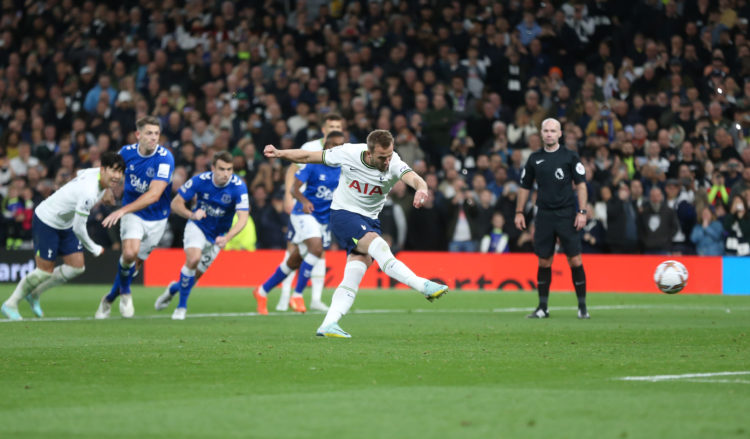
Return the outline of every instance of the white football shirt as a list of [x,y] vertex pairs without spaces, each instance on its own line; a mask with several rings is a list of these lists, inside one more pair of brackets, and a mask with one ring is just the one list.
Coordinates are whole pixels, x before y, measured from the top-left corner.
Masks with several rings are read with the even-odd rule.
[[78,172],[76,177],[39,204],[35,210],[35,214],[46,224],[51,227],[60,230],[68,229],[73,227],[73,220],[76,212],[87,217],[93,207],[103,196],[107,189],[100,189],[99,184],[100,179],[99,168],[88,168]]
[[331,209],[350,211],[376,220],[385,203],[386,198],[393,186],[403,175],[412,169],[401,160],[398,154],[394,152],[387,170],[383,172],[365,162],[366,144],[346,144],[323,151],[323,164],[342,168],[338,185],[333,194]]

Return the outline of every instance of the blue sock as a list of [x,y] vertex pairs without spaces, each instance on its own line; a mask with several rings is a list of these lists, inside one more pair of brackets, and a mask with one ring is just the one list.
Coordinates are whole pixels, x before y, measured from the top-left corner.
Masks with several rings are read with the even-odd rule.
[[276,270],[273,274],[262,286],[264,291],[267,293],[269,292],[286,278],[286,277],[292,270],[285,264],[287,263],[283,263],[278,266]]
[[106,300],[111,303],[119,296],[120,292],[120,280],[119,271],[118,274],[115,279],[112,287],[109,294],[107,295]]
[[180,277],[179,290],[180,295],[178,307],[187,308],[187,301],[190,294],[193,286],[195,282],[195,270],[190,270],[183,267]]
[[311,271],[313,266],[309,264],[307,260],[304,260],[301,265],[298,271],[297,279],[297,283],[294,292],[297,293],[302,294],[308,283],[311,276]]
[[131,294],[130,286],[135,272],[135,264],[129,267],[125,267],[122,265],[122,261],[120,261],[119,266],[119,272],[120,294]]
[[181,277],[179,281],[178,279],[178,282],[172,283],[169,288],[169,291],[170,295],[175,295],[180,289],[180,285]]

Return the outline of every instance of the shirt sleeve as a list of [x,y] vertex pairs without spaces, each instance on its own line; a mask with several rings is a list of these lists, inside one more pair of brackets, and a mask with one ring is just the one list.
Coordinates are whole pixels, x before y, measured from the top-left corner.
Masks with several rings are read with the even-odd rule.
[[345,144],[332,148],[323,151],[323,164],[334,167],[340,167],[347,161],[348,155],[351,153],[346,149],[355,149],[349,144]]
[[235,203],[236,201],[235,210],[238,211],[242,211],[240,210],[249,211],[249,198],[246,185],[243,181],[237,188],[235,192]]
[[86,249],[96,256],[99,256],[103,250],[102,246],[95,243],[89,236],[86,226],[87,216],[81,215],[77,212],[73,221],[73,232]]
[[174,159],[169,151],[162,147],[157,153],[160,157],[155,175],[152,180],[156,180],[169,182],[172,180],[172,176],[174,169]]
[[394,151],[389,168],[390,171],[393,176],[400,179],[404,175],[412,170],[409,165],[402,161],[398,155]]
[[584,183],[586,180],[585,176],[586,172],[584,166],[580,160],[578,154],[572,152],[572,156],[571,163],[573,169],[571,173],[573,181],[577,184]]
[[179,189],[178,193],[184,200],[188,201],[192,199],[195,195],[199,181],[199,176],[196,176],[185,182]]
[[84,217],[88,217],[92,208],[98,201],[96,197],[92,196],[84,196],[79,198],[76,204],[75,210],[76,214],[80,215]]
[[530,190],[533,188],[533,184],[535,176],[535,170],[532,164],[532,159],[533,158],[529,157],[522,171],[521,175],[520,186],[525,189]]
[[305,167],[298,169],[298,170],[295,174],[295,178],[304,183],[308,181],[311,166],[305,166]]

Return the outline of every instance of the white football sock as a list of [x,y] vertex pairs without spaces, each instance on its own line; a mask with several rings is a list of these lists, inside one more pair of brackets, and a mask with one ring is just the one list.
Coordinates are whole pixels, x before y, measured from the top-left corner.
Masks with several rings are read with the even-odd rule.
[[311,298],[312,302],[321,302],[322,294],[324,288],[326,269],[325,254],[323,254],[314,266],[312,271],[311,280]]
[[363,277],[367,270],[367,265],[361,261],[349,261],[346,265],[343,280],[334,293],[332,298],[331,305],[321,326],[323,328],[331,324],[339,321],[339,319],[349,311],[355,299],[359,285]]
[[52,274],[37,268],[36,268],[20,281],[10,297],[6,300],[5,304],[14,308],[17,308],[20,300],[24,298],[27,294],[33,290],[39,285],[49,278]]
[[295,278],[296,270],[291,270],[285,279],[281,282],[281,291],[279,299],[279,304],[277,307],[277,309],[285,303],[288,308],[288,304],[293,285],[293,282]]
[[39,298],[43,292],[53,287],[69,281],[83,273],[85,271],[85,267],[78,268],[65,264],[63,264],[56,267],[50,277],[48,278],[31,291],[31,293],[34,297]]
[[384,273],[396,280],[403,283],[416,290],[422,292],[425,283],[427,279],[419,277],[414,273],[402,262],[396,259],[386,241],[381,237],[377,237],[371,243],[368,248],[368,254],[376,260]]

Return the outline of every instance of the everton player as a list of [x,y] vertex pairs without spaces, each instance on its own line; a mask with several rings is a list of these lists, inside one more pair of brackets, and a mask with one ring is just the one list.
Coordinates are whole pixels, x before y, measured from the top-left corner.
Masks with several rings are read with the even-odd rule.
[[[187,301],[194,284],[208,268],[228,242],[244,228],[247,222],[249,213],[249,202],[246,184],[241,178],[233,173],[232,155],[228,152],[223,151],[214,154],[212,161],[211,171],[197,175],[184,183],[171,203],[172,210],[179,215],[188,219],[184,233],[184,247],[186,258],[185,263],[180,272],[179,282],[171,282],[164,293],[157,298],[155,305],[156,311],[165,309],[175,295],[179,292],[179,302],[172,315],[172,320],[184,320],[186,315]],[[192,210],[185,204],[196,198],[196,207]],[[236,211],[238,219],[232,227],[232,221]]]
[[111,305],[115,299],[120,296],[119,310],[122,317],[129,318],[134,317],[134,308],[131,295],[130,285],[135,272],[141,269],[143,263],[159,242],[165,229],[170,211],[170,191],[165,190],[171,182],[174,169],[174,158],[169,150],[157,144],[161,133],[159,118],[152,116],[144,116],[136,122],[136,138],[139,143],[123,146],[120,151],[126,165],[124,180],[123,206],[106,217],[102,223],[105,227],[111,227],[121,220],[120,229],[122,244],[122,252],[118,267],[118,273],[109,294],[102,297],[94,318],[103,319],[110,317]]

